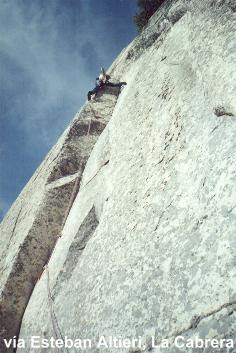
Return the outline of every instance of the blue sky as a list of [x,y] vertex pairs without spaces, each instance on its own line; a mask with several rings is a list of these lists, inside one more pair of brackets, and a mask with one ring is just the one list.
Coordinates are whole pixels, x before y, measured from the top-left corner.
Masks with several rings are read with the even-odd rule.
[[87,91],[94,87],[94,80],[101,66],[109,67],[121,50],[135,37],[136,33],[132,18],[136,10],[136,0],[0,0],[0,150],[0,220],[33,173],[85,100]]

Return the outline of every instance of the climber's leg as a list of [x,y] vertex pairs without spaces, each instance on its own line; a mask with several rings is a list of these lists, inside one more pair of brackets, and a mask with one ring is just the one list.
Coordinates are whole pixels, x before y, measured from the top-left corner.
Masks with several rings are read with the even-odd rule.
[[91,99],[92,93],[93,95],[92,91],[89,91],[87,95],[88,101],[92,100]]
[[126,82],[113,83],[108,81],[107,83],[106,81],[106,85],[112,87],[120,87],[127,84]]
[[91,96],[94,95],[96,95],[100,88],[99,86],[96,86],[93,90],[89,91],[87,97],[88,97],[88,101],[90,101],[91,100]]
[[108,81],[108,82],[105,83],[106,86],[115,87],[120,87],[120,84],[118,83],[113,83]]

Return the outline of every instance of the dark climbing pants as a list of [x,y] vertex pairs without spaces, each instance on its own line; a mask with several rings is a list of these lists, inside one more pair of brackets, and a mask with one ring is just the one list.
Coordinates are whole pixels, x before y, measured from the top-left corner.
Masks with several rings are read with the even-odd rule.
[[125,84],[124,82],[114,83],[111,82],[107,82],[101,86],[97,86],[92,90],[88,92],[88,98],[89,102],[91,100],[91,96],[98,93],[100,89],[101,89],[106,86],[115,87],[120,87],[124,84]]
[[108,82],[104,84],[107,86],[114,87],[122,87],[120,86],[124,83],[121,83],[123,82],[117,83]]

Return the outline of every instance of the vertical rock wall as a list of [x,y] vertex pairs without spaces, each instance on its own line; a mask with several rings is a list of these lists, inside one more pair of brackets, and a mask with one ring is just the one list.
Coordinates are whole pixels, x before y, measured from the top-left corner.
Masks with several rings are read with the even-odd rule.
[[[101,106],[101,98],[95,103],[85,105],[78,114],[33,176],[4,219],[0,229],[1,257],[0,269],[1,273],[0,286],[0,353],[6,352],[6,348],[3,342],[3,338],[8,339],[18,335],[21,319],[31,294],[37,281],[40,277],[55,245],[70,207],[69,203],[72,195],[78,193],[79,185],[77,178],[81,179],[82,172],[94,145],[107,123],[112,113],[118,95],[117,88],[103,95],[107,102]],[[12,348],[7,351],[12,352]]]
[[[235,116],[236,112],[235,89],[235,8],[232,1],[186,1],[169,1],[154,15],[146,29],[120,55],[110,68],[111,76],[128,82],[115,105],[109,106],[109,95],[104,95],[94,108],[105,122],[111,119],[94,146],[85,166],[79,191],[49,262],[48,267],[35,286],[23,317],[20,335],[29,345],[19,352],[34,353],[52,352],[52,348],[30,348],[30,336],[35,335],[45,339],[68,336],[72,339],[89,337],[94,344],[89,352],[103,351],[95,345],[101,335],[128,338],[141,337],[142,347],[133,351],[175,352],[180,351],[187,352],[186,346],[179,350],[172,344],[176,336],[181,335],[186,339],[197,335],[202,338],[235,338],[236,307],[235,266],[236,193],[235,186]],[[68,171],[64,165],[50,168],[53,176],[45,179],[58,185],[58,175],[64,178]],[[169,340],[170,348],[150,348],[150,336],[160,343],[164,338]],[[84,152],[82,148],[70,158],[73,173],[77,172],[75,162]],[[111,347],[104,351],[117,352],[117,348]],[[120,348],[119,352],[129,352],[130,348]],[[61,153],[63,164],[68,159]],[[74,141],[73,146],[78,146],[79,138]],[[189,347],[188,352],[194,352],[195,348]],[[64,146],[66,152],[68,145],[67,141]],[[18,219],[15,212],[14,222]],[[205,352],[214,352],[211,348]]]

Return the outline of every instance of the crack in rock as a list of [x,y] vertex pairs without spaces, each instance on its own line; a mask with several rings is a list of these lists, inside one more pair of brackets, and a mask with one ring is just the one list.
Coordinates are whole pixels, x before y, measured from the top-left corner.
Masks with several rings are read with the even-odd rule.
[[[228,308],[232,306],[236,305],[236,301],[231,301],[233,302],[223,304],[219,307],[205,314],[198,315],[194,315],[190,322],[189,326],[183,329],[161,339],[156,342],[155,341],[156,345],[160,345],[162,341],[162,340],[166,339],[168,340],[173,339],[173,342],[175,338],[184,334],[191,330],[195,329],[198,327],[202,320],[211,316],[219,312],[225,308]],[[228,314],[229,316],[231,315],[236,311],[236,307],[234,308],[232,308]],[[143,351],[147,350],[149,351],[153,349],[153,347],[143,347]]]

